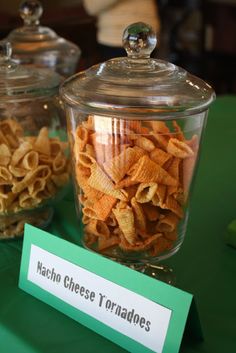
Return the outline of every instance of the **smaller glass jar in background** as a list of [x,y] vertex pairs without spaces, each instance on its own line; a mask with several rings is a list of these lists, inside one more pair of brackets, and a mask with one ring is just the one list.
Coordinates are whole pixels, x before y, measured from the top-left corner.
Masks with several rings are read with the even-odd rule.
[[66,193],[69,182],[69,170],[64,113],[57,95],[61,77],[53,71],[44,69],[34,69],[18,65],[10,59],[11,51],[10,42],[0,42],[0,239],[7,239],[22,235],[25,222],[42,228],[48,225],[53,215],[53,205]]
[[75,73],[81,54],[80,48],[75,44],[59,36],[51,29],[47,27],[41,26],[39,20],[43,12],[43,8],[39,0],[27,0],[22,2],[19,9],[20,15],[24,22],[23,27],[17,28],[10,32],[6,39],[11,42],[12,48],[12,58],[19,64],[27,65],[42,68],[48,68],[53,70],[65,77],[69,76]]
[[125,263],[155,263],[172,255],[179,249],[184,239],[189,213],[189,197],[194,173],[200,151],[202,134],[206,123],[208,108],[215,96],[214,91],[207,83],[188,73],[183,69],[165,61],[149,58],[156,44],[156,36],[150,27],[142,22],[128,26],[124,33],[123,41],[128,57],[111,59],[65,80],[61,87],[61,96],[64,101],[68,122],[68,131],[71,148],[78,216],[83,225],[82,241],[85,247]]

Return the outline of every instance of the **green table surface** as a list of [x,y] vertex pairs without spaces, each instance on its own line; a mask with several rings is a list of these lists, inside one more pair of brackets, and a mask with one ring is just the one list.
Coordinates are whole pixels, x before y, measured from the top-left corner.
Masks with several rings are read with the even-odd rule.
[[[229,222],[236,217],[236,96],[223,96],[217,98],[213,104],[210,111],[202,148],[202,152],[192,197],[189,223],[185,240],[179,252],[166,262],[174,268],[177,279],[177,287],[192,293],[195,297],[205,338],[204,342],[196,342],[186,339],[182,342],[180,353],[204,352],[213,353],[236,353],[236,249],[227,246],[224,241],[224,233]],[[109,353],[121,353],[126,351],[47,305],[22,291],[18,287],[18,282],[22,245],[22,240],[0,242],[0,353],[7,353],[90,353],[94,352]],[[52,226],[47,230],[57,235],[62,235],[68,240],[74,241],[77,235],[75,230],[77,226],[73,201],[62,201],[57,207]]]

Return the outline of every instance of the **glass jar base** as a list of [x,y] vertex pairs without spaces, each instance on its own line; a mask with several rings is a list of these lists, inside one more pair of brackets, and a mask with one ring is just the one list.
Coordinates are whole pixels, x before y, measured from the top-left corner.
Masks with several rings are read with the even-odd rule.
[[175,285],[176,283],[176,277],[173,271],[173,269],[167,266],[159,264],[145,264],[139,269],[138,269],[140,272],[153,278],[164,282],[171,285]]

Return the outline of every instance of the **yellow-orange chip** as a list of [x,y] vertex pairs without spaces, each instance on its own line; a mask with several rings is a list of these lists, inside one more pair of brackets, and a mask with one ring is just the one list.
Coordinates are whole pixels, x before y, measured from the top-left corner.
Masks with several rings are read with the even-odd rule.
[[131,204],[133,209],[135,220],[135,224],[138,230],[145,231],[146,229],[146,222],[145,215],[141,206],[136,200],[137,199],[133,198],[131,200]]
[[126,208],[121,208],[123,209],[117,208],[113,209],[113,212],[115,216],[118,223],[119,227],[124,235],[125,238],[129,244],[134,244],[136,239],[136,233],[134,221],[134,216],[132,208],[130,208],[127,204]]
[[136,165],[134,170],[132,172],[132,180],[145,183],[148,182],[154,182],[166,185],[170,185],[174,186],[178,184],[177,180],[176,180],[168,173],[161,167],[156,163],[151,160],[148,156],[144,155],[145,156],[141,157]]
[[193,156],[194,152],[193,151],[189,145],[182,141],[177,140],[179,139],[174,138],[170,138],[170,139],[167,146],[167,152],[171,154],[176,157],[184,159],[185,158]]

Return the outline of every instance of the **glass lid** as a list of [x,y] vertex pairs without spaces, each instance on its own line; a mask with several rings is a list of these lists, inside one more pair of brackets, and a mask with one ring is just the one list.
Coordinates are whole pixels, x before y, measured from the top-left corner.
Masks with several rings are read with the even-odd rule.
[[131,25],[125,29],[123,36],[123,44],[128,56],[109,60],[107,62],[96,65],[85,71],[77,74],[66,80],[61,87],[61,94],[66,103],[72,105],[77,105],[79,109],[83,110],[90,113],[94,112],[104,114],[117,114],[115,115],[133,114],[142,116],[143,119],[148,118],[152,115],[157,115],[161,118],[166,119],[171,115],[183,116],[196,113],[205,110],[213,100],[215,96],[213,89],[204,81],[190,74],[185,70],[166,61],[150,58],[150,54],[155,48],[157,41],[156,36],[151,27],[144,23],[139,22]]
[[26,52],[27,53],[34,53],[32,54],[40,53],[44,51],[52,51],[67,52],[67,55],[72,55],[80,53],[80,50],[77,45],[63,38],[58,36],[53,30],[47,27],[40,26],[40,18],[43,12],[43,8],[39,0],[27,0],[22,2],[19,8],[20,17],[23,19],[24,23],[23,27],[18,28],[10,32],[7,38],[11,43],[14,50],[13,55]]
[[10,42],[5,41],[0,41],[0,104],[4,103],[4,100],[9,101],[19,100],[32,98],[36,96],[47,96],[55,93],[58,89],[61,79],[60,75],[56,74],[56,73],[46,69],[38,69],[36,70],[22,66],[17,64],[11,59],[11,55],[12,51]]

